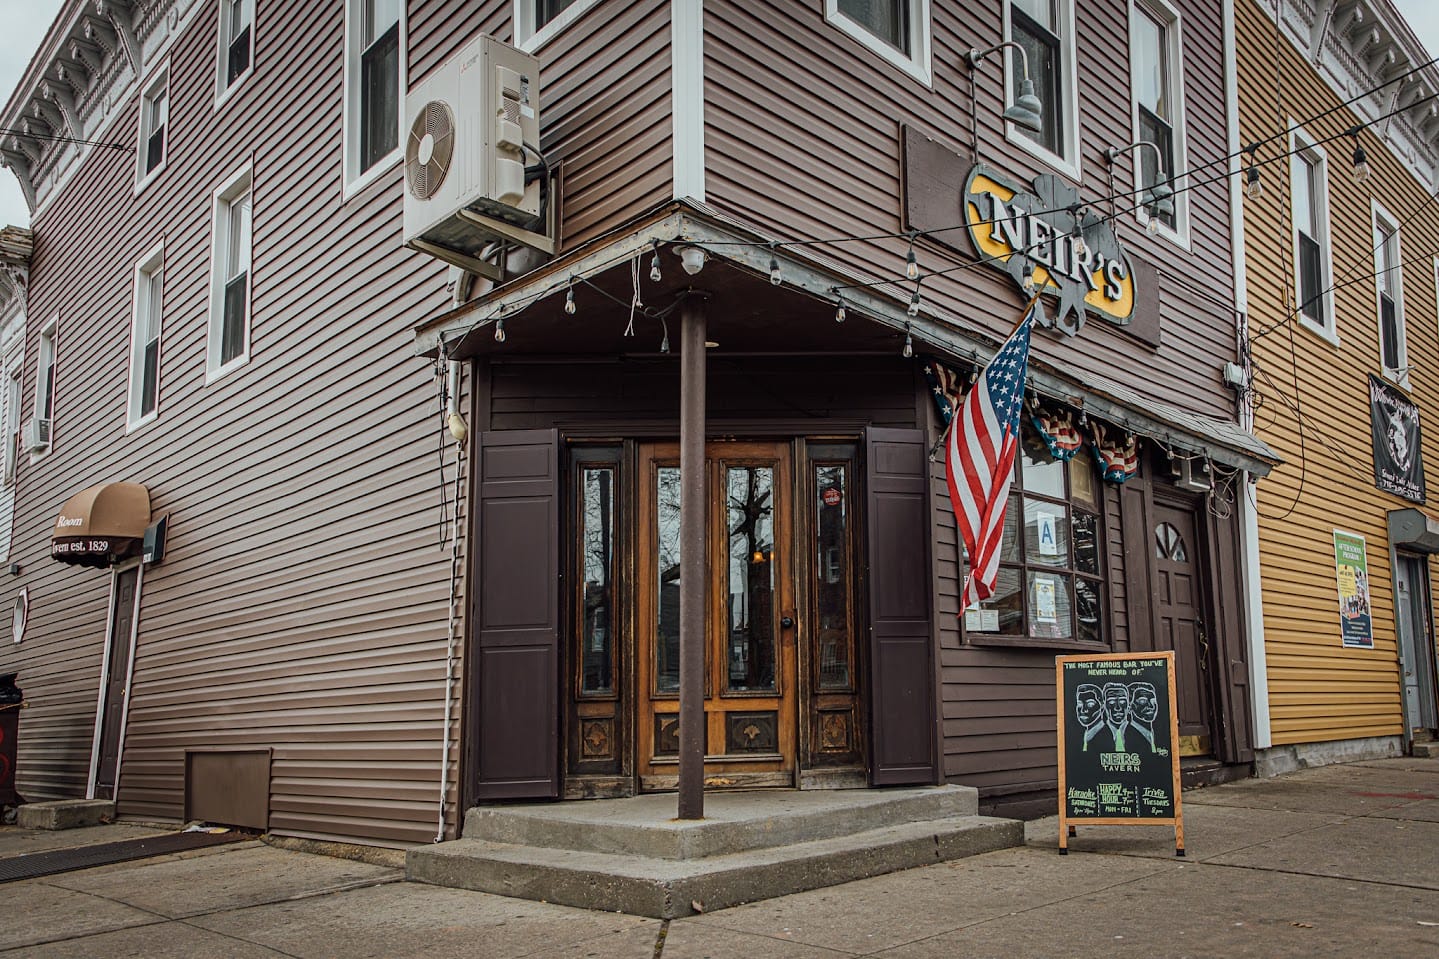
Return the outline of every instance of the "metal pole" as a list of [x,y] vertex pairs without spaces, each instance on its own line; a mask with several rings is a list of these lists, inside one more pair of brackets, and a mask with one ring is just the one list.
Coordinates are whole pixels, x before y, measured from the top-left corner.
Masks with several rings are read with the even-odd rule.
[[679,774],[678,819],[703,819],[705,731],[704,696],[705,617],[707,583],[706,550],[705,428],[706,422],[706,323],[704,302],[693,297],[681,305],[680,512],[680,549],[681,571],[679,667],[680,671]]

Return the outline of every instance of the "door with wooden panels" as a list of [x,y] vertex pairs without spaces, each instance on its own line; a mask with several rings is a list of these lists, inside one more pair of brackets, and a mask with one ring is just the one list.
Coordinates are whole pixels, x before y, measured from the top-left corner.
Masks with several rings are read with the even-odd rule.
[[1154,553],[1155,612],[1158,629],[1154,644],[1157,650],[1173,650],[1176,654],[1177,708],[1181,755],[1204,755],[1212,752],[1212,664],[1211,643],[1203,613],[1204,608],[1199,545],[1194,510],[1156,503],[1151,548]]
[[[796,765],[796,634],[793,568],[791,447],[788,443],[713,442],[706,446],[706,488],[681,487],[677,444],[651,444],[640,448],[637,688],[638,771],[642,790],[674,788],[678,773],[679,609],[681,592],[703,582],[707,593],[705,643],[706,786],[793,785]],[[680,568],[680,501],[686,495],[705,496],[708,535],[706,569],[693,571]]]

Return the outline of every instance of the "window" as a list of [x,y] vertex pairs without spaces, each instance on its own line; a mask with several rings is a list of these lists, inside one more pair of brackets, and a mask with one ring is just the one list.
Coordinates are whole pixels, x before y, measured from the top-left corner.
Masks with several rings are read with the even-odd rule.
[[826,0],[825,9],[826,19],[890,62],[926,84],[930,83],[930,0]]
[[221,101],[250,74],[253,60],[253,50],[254,0],[220,0],[219,7],[218,54],[218,91],[217,102]]
[[157,408],[163,284],[163,243],[146,254],[136,266],[132,318],[132,333],[127,424],[131,429],[154,417]]
[[30,435],[24,438],[31,453],[42,453],[48,451],[52,434],[55,400],[57,354],[56,349],[56,332],[58,319],[52,319],[40,332],[37,355],[35,406]]
[[168,114],[168,65],[158,72],[146,87],[141,99],[139,139],[140,143],[137,185],[141,187],[163,168],[167,156]]
[[542,45],[595,4],[598,0],[514,0],[515,43],[523,50],[532,52]]
[[369,182],[399,156],[404,38],[404,0],[347,0],[346,115],[346,181],[349,188],[357,188]]
[[1333,340],[1336,330],[1332,308],[1327,195],[1327,162],[1322,150],[1301,131],[1295,130],[1291,137],[1291,211],[1294,233],[1294,269],[1299,316],[1306,326]]
[[3,455],[4,481],[7,485],[14,482],[21,449],[22,428],[21,424],[22,370],[23,351],[18,351],[6,364],[4,383],[4,438],[5,446]]
[[248,360],[251,305],[252,192],[250,171],[247,166],[214,193],[214,211],[211,310],[207,359],[207,380],[212,380],[223,372]]
[[1007,123],[1007,136],[1053,166],[1077,179],[1079,175],[1073,15],[1073,0],[1010,0],[1006,5],[1006,37],[1024,48],[1025,58],[1012,49],[1007,65],[1008,102],[1012,104],[1020,93],[1026,60],[1035,92],[1042,102],[1041,131],[1035,132]]
[[1092,644],[1108,643],[1104,619],[1102,548],[1104,540],[1101,520],[1099,482],[1092,458],[1081,454],[1066,463],[1053,458],[1037,435],[1026,424],[1007,510],[995,595],[966,615],[966,635],[970,641],[992,638],[1018,641],[1023,644],[1065,646],[1080,642]]
[[577,694],[579,698],[613,698],[617,688],[618,659],[615,634],[620,622],[617,598],[618,578],[617,540],[622,499],[618,485],[619,464],[617,450],[577,450],[574,455],[576,490],[578,549],[577,639],[580,647],[575,658],[578,667]]
[[1408,389],[1408,372],[1402,289],[1402,263],[1398,224],[1376,205],[1373,218],[1377,301],[1382,367],[1384,375]]
[[[1173,178],[1186,167],[1184,142],[1181,31],[1179,15],[1156,0],[1135,0],[1131,7],[1131,80],[1135,113],[1135,141],[1154,143],[1157,149],[1137,148],[1133,151],[1138,188],[1145,190]],[[1187,231],[1187,193],[1177,191],[1173,197],[1174,211],[1160,216],[1160,225],[1181,238]],[[1147,223],[1148,213],[1141,208],[1138,218]]]

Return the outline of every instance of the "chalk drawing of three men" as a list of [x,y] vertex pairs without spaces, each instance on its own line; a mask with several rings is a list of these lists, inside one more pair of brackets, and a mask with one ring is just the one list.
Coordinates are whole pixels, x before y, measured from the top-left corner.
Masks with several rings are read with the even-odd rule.
[[[1136,739],[1145,742],[1151,752],[1155,749],[1153,725],[1158,713],[1158,698],[1154,685],[1145,680],[1131,683],[1107,682],[1101,687],[1095,684],[1082,684],[1076,688],[1076,717],[1084,728],[1083,749],[1087,751],[1089,744],[1103,731],[1108,730],[1115,752],[1131,751],[1127,747],[1136,747]],[[1137,735],[1126,743],[1126,733],[1131,731]]]

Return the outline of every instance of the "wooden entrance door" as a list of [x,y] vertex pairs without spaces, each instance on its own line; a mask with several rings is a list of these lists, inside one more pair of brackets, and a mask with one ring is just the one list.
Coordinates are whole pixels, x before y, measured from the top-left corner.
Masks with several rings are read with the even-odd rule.
[[99,760],[96,773],[95,796],[101,799],[114,799],[116,791],[134,625],[134,619],[139,571],[138,566],[115,574],[110,622],[110,646],[105,679],[101,691],[102,698]]
[[1194,511],[1155,503],[1155,524],[1151,547],[1155,552],[1155,602],[1158,625],[1155,649],[1175,651],[1181,755],[1203,755],[1212,752],[1211,727],[1212,717],[1210,643],[1203,616],[1203,592],[1200,579],[1200,545],[1197,540]]
[[[796,748],[796,669],[790,445],[783,443],[713,443],[706,446],[706,489],[681,488],[677,444],[651,445],[640,448],[638,618],[638,770],[642,789],[674,788],[678,771],[679,610],[681,590],[707,584],[705,646],[706,786],[793,785]],[[679,560],[680,496],[706,496],[708,569],[700,571],[681,570]]]

